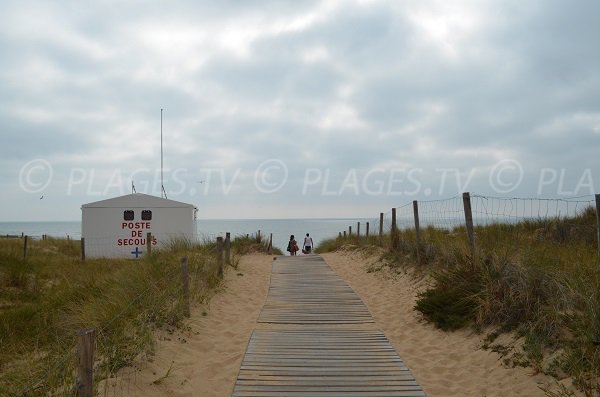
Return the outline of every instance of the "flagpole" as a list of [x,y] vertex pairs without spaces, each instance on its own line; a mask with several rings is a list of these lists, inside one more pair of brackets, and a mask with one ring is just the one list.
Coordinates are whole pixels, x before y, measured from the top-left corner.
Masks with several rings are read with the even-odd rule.
[[162,198],[164,193],[163,174],[163,110],[161,107],[161,123],[160,127],[161,137],[161,198]]

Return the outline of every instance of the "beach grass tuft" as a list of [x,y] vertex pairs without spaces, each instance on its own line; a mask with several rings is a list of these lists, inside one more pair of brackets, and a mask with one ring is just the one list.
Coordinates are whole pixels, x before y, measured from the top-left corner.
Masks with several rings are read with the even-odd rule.
[[[236,236],[232,241],[232,249],[235,254],[239,255],[243,255],[253,253],[267,253],[269,248],[269,241],[264,235],[260,234],[254,235],[240,235]],[[272,247],[272,254],[277,255],[282,255],[283,253],[280,249],[276,247]]]

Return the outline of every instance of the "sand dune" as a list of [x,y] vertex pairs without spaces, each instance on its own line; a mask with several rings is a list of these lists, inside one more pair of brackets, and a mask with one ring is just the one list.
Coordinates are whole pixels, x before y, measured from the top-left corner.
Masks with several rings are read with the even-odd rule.
[[361,297],[371,312],[376,322],[391,342],[429,397],[476,396],[546,396],[538,386],[555,385],[554,378],[542,375],[532,375],[532,370],[528,368],[503,368],[499,354],[479,349],[482,337],[468,330],[446,333],[423,321],[418,313],[413,310],[416,293],[425,286],[425,282],[419,282],[408,275],[393,275],[385,270],[368,273],[367,268],[376,259],[362,258],[355,254],[332,253],[322,255],[327,262]]
[[[507,369],[502,366],[498,354],[479,350],[480,336],[467,331],[445,333],[422,321],[413,309],[416,291],[423,286],[407,275],[390,277],[384,271],[367,273],[367,267],[373,259],[361,258],[357,254],[331,253],[322,256],[352,287],[361,297],[384,332],[412,372],[429,397],[476,396],[545,396],[538,386],[555,383],[552,378],[541,375],[531,375],[531,370],[521,368]],[[238,270],[227,269],[225,290],[214,297],[209,306],[194,309],[186,330],[175,333],[160,343],[160,347],[151,362],[144,363],[139,370],[123,370],[134,374],[129,379],[123,374],[120,385],[109,387],[107,395],[148,396],[230,396],[233,388],[248,341],[268,292],[272,257],[263,255],[252,255],[243,257]]]

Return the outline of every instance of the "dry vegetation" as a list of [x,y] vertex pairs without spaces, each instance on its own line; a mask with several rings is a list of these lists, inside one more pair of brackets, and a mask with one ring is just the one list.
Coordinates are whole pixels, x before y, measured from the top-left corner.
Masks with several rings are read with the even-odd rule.
[[[365,238],[349,237],[325,241],[317,250],[323,252],[349,246],[382,246],[386,247],[385,260],[389,267],[399,269],[406,266],[416,267],[429,275],[432,281],[430,287],[420,295],[415,309],[440,328],[449,331],[468,326],[488,332],[484,347],[505,355],[504,364],[530,366],[533,370],[553,375],[558,379],[572,378],[574,386],[587,396],[600,396],[600,291],[595,210],[590,208],[570,219],[527,220],[516,224],[498,224],[476,227],[476,256],[472,258],[464,228],[449,230],[430,228],[421,231],[421,245],[418,253],[414,230],[400,231],[398,248],[390,249],[390,236]],[[521,342],[517,350],[497,343],[496,338],[502,333],[513,333]],[[571,395],[565,387],[561,395]]]
[[[122,367],[131,365],[141,353],[152,354],[155,331],[160,328],[181,326],[184,322],[180,261],[183,256],[188,256],[192,300],[197,302],[208,299],[219,284],[214,243],[197,244],[186,241],[174,241],[167,247],[142,260],[106,259],[80,260],[80,247],[78,242],[56,239],[29,241],[28,259],[23,259],[23,240],[19,238],[9,239],[2,238],[0,242],[0,357],[0,395],[74,395],[76,334],[80,329],[95,328],[97,333],[96,360],[96,379],[101,380],[113,375]],[[262,249],[264,241],[251,238],[234,239],[232,264],[237,263],[241,254]]]

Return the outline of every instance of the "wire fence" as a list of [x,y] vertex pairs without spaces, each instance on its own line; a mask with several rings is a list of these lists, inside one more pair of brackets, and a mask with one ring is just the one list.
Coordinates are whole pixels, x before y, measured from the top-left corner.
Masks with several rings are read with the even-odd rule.
[[583,196],[566,199],[513,198],[515,197],[508,198],[477,195],[472,195],[471,200],[473,218],[476,225],[487,225],[497,223],[501,223],[512,224],[523,221],[530,221],[554,219],[555,220],[566,220],[575,218],[588,208],[593,208],[595,204],[595,200],[594,196]]
[[[418,209],[420,224],[423,227],[432,227],[442,229],[451,229],[464,224],[464,211],[462,198],[460,196],[456,196],[444,200],[422,201],[418,202]],[[410,228],[414,228],[414,222],[413,220]]]
[[[380,214],[379,218],[369,219],[371,236],[379,236],[381,245],[396,249],[400,246],[408,249],[421,250],[422,245],[444,236],[462,242],[470,247],[473,255],[475,250],[493,246],[499,232],[493,227],[502,227],[502,238],[514,238],[514,245],[527,243],[531,240],[550,242],[556,244],[574,244],[579,242],[598,245],[597,253],[600,260],[600,219],[598,215],[600,203],[600,195],[581,196],[568,198],[534,198],[500,197],[465,193],[447,199],[416,201],[406,203]],[[350,229],[339,233],[338,237],[353,236],[358,241],[367,234]]]

